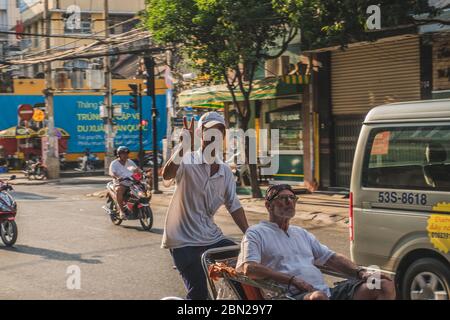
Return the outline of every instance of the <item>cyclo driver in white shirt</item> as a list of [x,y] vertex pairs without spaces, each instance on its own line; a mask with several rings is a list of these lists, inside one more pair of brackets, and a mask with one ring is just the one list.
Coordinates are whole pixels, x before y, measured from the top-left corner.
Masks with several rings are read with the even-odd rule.
[[[214,216],[221,205],[225,206],[236,224],[244,233],[248,226],[247,219],[236,193],[236,184],[230,168],[220,158],[223,149],[221,143],[225,134],[226,126],[224,118],[216,112],[207,112],[199,119],[197,133],[201,137],[201,148],[193,152],[194,122],[188,127],[186,118],[184,118],[184,128],[182,134],[183,142],[187,144],[185,153],[182,149],[182,144],[178,147],[163,169],[163,179],[168,180],[175,178],[177,185],[167,212],[162,243],[162,247],[169,249],[177,268],[183,279],[187,292],[187,298],[191,300],[206,300],[208,296],[207,280],[201,264],[201,255],[208,249],[232,245],[236,244],[226,237],[214,221]],[[191,142],[190,150],[187,141]],[[212,148],[217,143],[216,148]]]
[[135,172],[139,171],[139,169],[133,161],[129,159],[129,149],[124,146],[120,146],[117,150],[117,159],[113,161],[110,165],[109,171],[109,175],[113,177],[114,184],[116,188],[117,204],[119,209],[120,215],[120,219],[126,219],[126,213],[127,209],[124,205],[124,195],[127,189],[131,186],[132,182],[130,179]]

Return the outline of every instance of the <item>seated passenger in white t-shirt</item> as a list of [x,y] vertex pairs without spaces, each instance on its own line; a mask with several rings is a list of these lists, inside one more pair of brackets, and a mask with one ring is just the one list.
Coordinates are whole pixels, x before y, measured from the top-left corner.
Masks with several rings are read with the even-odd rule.
[[[359,267],[343,256],[332,251],[322,244],[310,233],[300,227],[289,225],[291,219],[295,214],[295,207],[297,198],[289,185],[275,185],[268,189],[266,197],[266,207],[269,211],[270,221],[264,221],[256,225],[251,226],[246,232],[241,244],[241,251],[238,258],[237,270],[254,279],[270,279],[287,286],[288,291],[299,300],[341,300],[364,299],[368,300],[377,299],[395,299],[395,287],[393,282],[382,274],[378,280],[379,287],[374,289],[372,285],[368,286],[368,280],[373,281],[373,276],[364,269]],[[333,288],[328,287],[321,272],[315,265],[328,267],[354,278],[339,283]]]

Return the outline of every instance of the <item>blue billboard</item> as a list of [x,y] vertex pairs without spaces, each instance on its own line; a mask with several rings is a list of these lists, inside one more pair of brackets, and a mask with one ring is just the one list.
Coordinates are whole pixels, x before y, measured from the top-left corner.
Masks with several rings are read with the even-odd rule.
[[[100,115],[100,107],[103,103],[103,96],[89,95],[85,96],[71,95],[54,96],[55,126],[69,132],[67,153],[82,153],[87,147],[93,152],[105,152],[105,140],[106,142],[103,121]],[[131,151],[139,151],[139,112],[129,107],[129,95],[113,96],[113,104],[122,106],[122,115],[114,118],[117,130],[117,134],[114,141],[116,146],[125,145],[129,147]],[[0,131],[18,125],[17,107],[21,104],[29,104],[33,105],[44,102],[44,98],[39,95],[0,95]],[[158,95],[156,99],[157,113],[157,136],[158,150],[162,149],[162,139],[166,136],[167,116],[165,95]],[[143,119],[149,123],[143,127],[143,141],[145,150],[152,150],[152,122],[151,116],[152,98],[145,95],[142,100],[143,104]]]

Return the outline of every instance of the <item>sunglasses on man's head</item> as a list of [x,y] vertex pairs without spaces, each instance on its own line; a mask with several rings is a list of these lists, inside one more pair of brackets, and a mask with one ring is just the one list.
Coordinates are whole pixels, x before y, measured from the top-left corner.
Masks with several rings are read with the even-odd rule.
[[[294,193],[291,186],[287,184],[280,184],[276,185],[271,185],[267,190],[266,196],[266,200],[270,202],[271,201],[275,199],[281,191],[286,190],[288,190]],[[296,196],[292,195],[292,196],[297,198]]]
[[295,202],[298,200],[298,197],[294,195],[275,195],[277,196],[273,197],[271,201],[278,200],[287,201],[287,200]]

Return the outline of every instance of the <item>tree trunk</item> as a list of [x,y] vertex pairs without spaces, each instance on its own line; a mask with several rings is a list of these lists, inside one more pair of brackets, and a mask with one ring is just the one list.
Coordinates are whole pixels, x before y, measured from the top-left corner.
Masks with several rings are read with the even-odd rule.
[[[262,198],[261,190],[259,187],[257,172],[257,164],[250,164],[250,145],[247,137],[245,143],[245,164],[248,165],[250,173],[250,181],[252,193],[252,198]],[[242,118],[242,129],[246,132],[248,128],[248,124],[250,119],[249,115],[250,113],[250,101],[246,99],[244,108],[248,110],[248,115]]]

